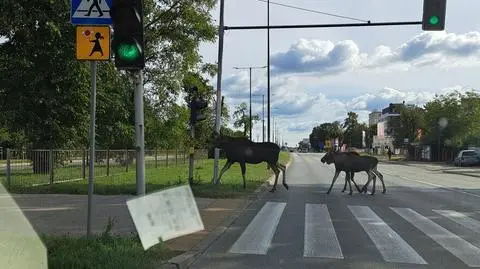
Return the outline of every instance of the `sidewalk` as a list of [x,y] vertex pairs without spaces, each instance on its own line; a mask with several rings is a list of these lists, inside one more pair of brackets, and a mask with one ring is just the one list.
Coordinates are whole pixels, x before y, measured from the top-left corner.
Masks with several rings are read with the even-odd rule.
[[[87,220],[87,195],[67,195],[45,194],[14,194],[12,196],[29,221],[37,232],[53,235],[57,235],[68,234],[76,236],[81,236],[86,234]],[[245,206],[248,200],[244,199],[220,199],[196,198],[197,205],[199,208],[201,215],[205,227],[205,231],[181,237],[167,241],[168,246],[174,250],[187,251],[203,239],[216,228],[221,225],[232,215],[241,211]],[[109,217],[115,218],[116,222],[113,227],[112,234],[121,235],[128,235],[137,232],[125,202],[135,196],[128,195],[101,196],[95,194],[94,199],[92,226],[92,233],[102,233],[108,221]],[[1,210],[16,210],[8,208],[1,208]]]

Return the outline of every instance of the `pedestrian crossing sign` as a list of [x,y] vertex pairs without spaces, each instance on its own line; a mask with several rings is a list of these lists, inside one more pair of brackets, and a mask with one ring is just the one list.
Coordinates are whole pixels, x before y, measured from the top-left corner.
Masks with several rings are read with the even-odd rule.
[[71,0],[71,23],[75,25],[112,25],[112,20],[110,14],[110,9],[113,0]]
[[76,59],[79,60],[102,61],[106,61],[110,59],[110,41],[111,39],[110,34],[111,34],[109,26],[76,26]]

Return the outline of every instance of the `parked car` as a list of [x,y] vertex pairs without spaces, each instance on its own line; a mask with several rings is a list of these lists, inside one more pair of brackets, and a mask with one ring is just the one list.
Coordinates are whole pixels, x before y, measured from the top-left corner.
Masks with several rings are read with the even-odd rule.
[[473,150],[461,150],[457,156],[454,161],[454,165],[457,166],[461,166],[470,165],[468,166],[475,165],[479,165],[480,163],[480,155],[476,152]]

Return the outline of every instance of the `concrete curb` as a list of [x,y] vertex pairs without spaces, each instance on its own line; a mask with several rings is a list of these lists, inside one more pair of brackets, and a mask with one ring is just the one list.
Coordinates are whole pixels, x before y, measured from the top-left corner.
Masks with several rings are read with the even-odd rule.
[[[202,240],[190,250],[183,253],[177,256],[172,258],[160,267],[160,269],[168,269],[172,268],[179,269],[186,269],[196,261],[216,240],[220,236],[229,228],[238,217],[242,213],[250,207],[254,201],[258,199],[264,194],[266,190],[270,185],[270,181],[275,180],[275,174],[267,179],[265,183],[264,183],[255,190],[253,194],[246,198],[247,201],[243,208],[237,213],[232,215],[222,224],[213,230],[206,238]],[[292,162],[291,158],[286,165],[286,171]]]

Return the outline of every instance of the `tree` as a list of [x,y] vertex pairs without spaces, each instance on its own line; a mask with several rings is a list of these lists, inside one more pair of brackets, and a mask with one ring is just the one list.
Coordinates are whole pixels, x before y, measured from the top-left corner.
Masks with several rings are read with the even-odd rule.
[[[357,137],[355,136],[359,134],[355,132],[358,126],[358,114],[355,114],[357,113],[351,111],[347,113],[347,117],[344,121],[343,127],[344,129],[344,139],[349,142],[349,146],[353,146],[352,142],[354,142],[354,136],[355,138]],[[361,135],[360,138],[361,140]]]
[[373,138],[376,134],[377,136],[377,124],[376,124],[369,126],[366,132],[365,141],[366,146],[370,149],[372,146],[373,142]]
[[[134,124],[135,120],[134,109],[134,85],[128,77],[119,75],[111,63],[100,63],[98,67],[97,95],[96,124],[97,144],[99,148],[110,149],[118,149],[133,148],[135,144],[135,128]],[[150,105],[147,98],[145,109],[145,121],[148,121]],[[145,133],[147,137],[150,130],[147,126]],[[88,147],[86,139],[84,142],[85,147]]]
[[210,64],[202,63],[202,59],[199,53],[199,47],[202,42],[214,42],[218,31],[210,12],[215,6],[216,0],[163,0],[159,1],[151,0],[144,0],[145,24],[144,22],[146,55],[145,84],[149,95],[159,97],[155,100],[164,105],[175,101],[178,95],[182,91],[184,76],[190,72],[214,76],[216,72],[216,66]]
[[478,118],[480,118],[480,96],[478,93],[471,91],[463,94],[457,91],[444,95],[437,95],[435,99],[425,104],[425,135],[422,143],[428,144],[437,149],[433,151],[438,157],[440,149],[446,146],[457,149],[464,147],[471,141],[476,141],[475,137],[480,136],[480,132],[478,124]]
[[341,140],[343,136],[343,131],[341,125],[339,121],[336,121],[332,123],[323,123],[320,125],[313,128],[312,132],[309,136],[310,143],[314,149],[315,148],[318,147],[319,143],[328,140],[337,138]]
[[400,109],[400,117],[393,117],[387,122],[388,126],[394,128],[393,138],[394,136],[394,143],[393,143],[395,147],[400,147],[404,145],[404,139],[408,139],[409,143],[415,141],[417,129],[423,128],[424,124],[424,111],[422,108],[415,106],[405,106]]
[[[24,134],[29,148],[66,148],[87,146],[89,119],[89,97],[90,77],[88,63],[77,61],[74,57],[75,28],[69,23],[70,9],[68,1],[19,1],[0,1],[0,36],[6,38],[6,42],[0,45],[0,115],[6,115],[6,128],[9,134]],[[202,62],[199,52],[200,42],[214,42],[216,35],[216,27],[210,14],[215,5],[216,0],[163,0],[159,1],[145,0],[144,5],[146,56],[145,83],[147,100],[145,110],[153,109],[149,115],[158,118],[165,129],[170,127],[168,120],[180,116],[177,105],[173,105],[181,91],[183,78],[187,72],[194,72],[213,76],[216,70],[213,65]],[[99,65],[98,80],[98,140],[101,147],[118,147],[131,145],[134,138],[133,87],[132,78],[123,71],[116,73],[111,62],[106,62]],[[38,171],[37,167],[49,167],[48,158],[34,158],[43,164],[38,165],[34,164],[34,171]],[[151,142],[155,136],[146,128],[146,134]]]
[[[247,137],[247,132],[250,128],[250,119],[247,104],[244,102],[236,106],[236,110],[234,111],[233,116],[235,120],[234,122],[234,126],[235,128],[239,128],[243,127],[243,135]],[[260,117],[257,113],[256,115],[252,115],[252,125],[256,122],[260,120]]]

